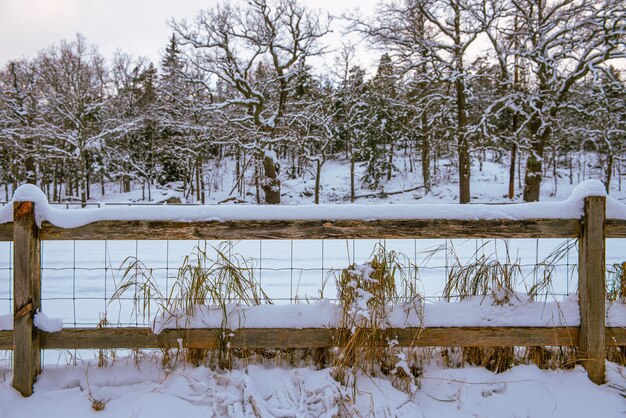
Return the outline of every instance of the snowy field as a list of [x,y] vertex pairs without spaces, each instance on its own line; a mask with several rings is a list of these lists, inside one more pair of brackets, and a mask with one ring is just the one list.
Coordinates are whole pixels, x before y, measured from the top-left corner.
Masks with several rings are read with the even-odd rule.
[[[4,375],[4,382],[0,384],[0,416],[7,418],[26,418],[39,417],[58,418],[107,417],[158,418],[185,417],[332,417],[340,415],[347,417],[434,417],[501,418],[505,417],[616,418],[626,415],[626,379],[624,367],[607,362],[608,383],[600,387],[591,383],[580,366],[568,371],[545,371],[533,366],[520,365],[500,374],[494,374],[483,368],[444,369],[434,364],[425,366],[420,388],[412,397],[393,388],[388,380],[366,377],[359,379],[356,390],[339,386],[331,377],[328,369],[285,368],[268,365],[250,365],[244,369],[230,372],[216,372],[203,367],[180,367],[165,373],[157,362],[142,361],[137,365],[131,360],[104,368],[83,365],[72,367],[63,365],[46,367],[35,386],[35,391],[31,398],[25,399],[10,387],[10,373]],[[104,409],[97,413],[91,408],[95,400],[105,403]]]

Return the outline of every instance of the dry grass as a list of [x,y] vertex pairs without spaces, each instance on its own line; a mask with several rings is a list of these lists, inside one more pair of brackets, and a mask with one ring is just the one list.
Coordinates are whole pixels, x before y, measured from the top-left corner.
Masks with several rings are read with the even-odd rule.
[[387,251],[384,245],[378,244],[373,252],[371,261],[362,265],[352,265],[341,271],[337,281],[339,303],[342,312],[338,327],[338,334],[335,338],[337,346],[345,344],[340,350],[333,364],[333,377],[343,384],[355,386],[358,375],[363,374],[374,376],[381,374],[390,375],[393,385],[408,392],[414,391],[417,386],[415,377],[408,366],[406,354],[398,347],[394,335],[390,335],[389,313],[392,308],[402,304],[405,308],[414,309],[420,314],[422,299],[417,289],[415,277],[409,277],[405,268],[409,260],[394,251]]
[[[552,293],[552,285],[557,265],[578,243],[574,240],[569,240],[558,246],[546,257],[537,264],[529,274],[524,275],[521,260],[511,254],[508,240],[502,240],[503,250],[500,254],[496,253],[485,254],[485,249],[491,241],[486,241],[478,247],[472,257],[466,263],[462,263],[453,246],[448,249],[453,257],[443,294],[444,298],[449,301],[465,299],[476,296],[489,297],[496,305],[507,305],[515,299],[524,298],[534,302],[541,294],[546,296]],[[503,372],[519,362],[535,364],[542,368],[572,368],[576,363],[576,350],[570,347],[531,347],[520,349],[513,347],[471,347],[462,349],[461,365],[466,363],[485,367],[493,372]],[[526,295],[522,295],[517,289],[523,285],[526,289]],[[530,276],[533,284],[528,284]]]
[[[607,295],[607,299],[613,303],[626,303],[626,262],[617,263],[607,270],[607,277],[606,281],[607,287],[606,291]],[[607,360],[615,362],[626,366],[626,347],[611,347],[607,349]]]
[[[458,367],[468,364],[478,365],[499,373],[519,363],[533,363],[543,368],[572,368],[577,362],[575,347],[537,347],[403,348],[398,347],[390,331],[389,312],[399,306],[413,311],[421,318],[423,302],[418,286],[418,270],[405,255],[387,250],[383,244],[377,244],[369,262],[362,265],[351,264],[334,277],[337,283],[339,305],[342,313],[334,341],[335,348],[311,349],[270,348],[259,350],[231,349],[224,338],[219,350],[163,350],[163,366],[167,368],[180,359],[195,364],[205,364],[227,369],[252,363],[285,364],[298,367],[312,365],[322,368],[331,365],[334,377],[341,383],[354,388],[359,375],[387,375],[395,386],[410,393],[418,387],[422,364],[435,358],[445,366]],[[135,258],[125,260],[124,277],[112,299],[119,298],[128,291],[133,295],[134,313],[147,319],[156,308],[166,314],[192,316],[199,305],[220,306],[226,319],[227,304],[259,305],[273,302],[253,277],[253,262],[233,252],[233,243],[226,243],[209,251],[205,248],[196,247],[179,268],[177,278],[166,295],[161,292],[149,268]],[[558,247],[525,275],[520,259],[512,254],[506,239],[499,253],[485,254],[489,241],[483,242],[468,262],[461,262],[453,246],[446,248],[451,259],[443,297],[450,302],[477,296],[487,298],[495,304],[505,305],[521,299],[536,300],[551,293],[556,266],[578,242],[571,240]],[[612,300],[626,301],[626,262],[609,269],[607,279],[607,297]],[[609,349],[606,358],[624,364],[626,353],[623,349]],[[109,356],[101,352],[102,365],[107,365]],[[425,259],[432,257],[441,247],[426,253]],[[515,291],[522,286],[526,292]]]
[[[512,299],[517,297],[515,293],[516,284],[523,280],[521,263],[519,258],[512,259],[508,241],[504,241],[504,261],[496,254],[485,255],[484,250],[490,241],[486,241],[480,246],[467,263],[462,263],[453,246],[451,248],[452,262],[442,296],[449,301],[457,299],[462,300],[476,296],[492,296],[494,304],[503,305],[508,304]],[[515,364],[515,352],[513,347],[469,347],[462,349],[462,362],[485,367],[493,372],[501,372],[507,370]]]
[[[251,261],[233,252],[233,243],[226,242],[217,247],[211,247],[215,253],[215,257],[210,256],[206,246],[194,248],[191,254],[185,257],[178,271],[177,277],[168,293],[164,296],[153,276],[153,271],[136,258],[132,257],[126,259],[123,280],[110,300],[120,299],[123,294],[132,292],[134,315],[141,315],[143,319],[150,318],[155,304],[159,311],[167,315],[178,316],[183,315],[187,318],[193,316],[197,307],[201,305],[219,306],[223,313],[223,328],[226,328],[227,308],[228,304],[258,305],[264,303],[272,303],[253,276],[254,267]],[[232,353],[225,338],[215,354],[203,349],[189,349],[183,350],[185,360],[195,365],[203,364],[213,359],[221,368],[227,369],[232,367]],[[164,362],[179,358],[180,353],[164,352]]]

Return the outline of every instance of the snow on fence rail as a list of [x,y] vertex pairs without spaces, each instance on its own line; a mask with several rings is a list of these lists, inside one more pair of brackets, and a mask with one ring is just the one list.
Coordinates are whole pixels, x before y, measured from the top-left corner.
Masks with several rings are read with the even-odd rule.
[[14,349],[14,387],[26,396],[31,395],[33,384],[40,370],[40,350],[47,348],[141,348],[178,347],[181,343],[188,348],[219,348],[226,334],[230,347],[264,348],[269,347],[313,348],[341,345],[348,338],[337,338],[341,330],[320,328],[245,328],[226,332],[222,329],[167,329],[157,335],[149,328],[78,328],[49,333],[36,329],[33,320],[41,305],[41,240],[129,240],[172,239],[229,240],[237,239],[474,238],[579,238],[579,287],[580,327],[516,327],[396,328],[381,330],[404,346],[578,346],[581,362],[594,382],[601,383],[605,380],[604,359],[607,346],[626,346],[626,327],[605,327],[605,238],[626,238],[626,206],[606,197],[602,183],[590,181],[581,184],[565,202],[510,205],[394,205],[374,206],[360,205],[272,206],[128,207],[70,210],[60,210],[50,207],[42,192],[33,186],[22,186],[16,190],[12,204],[0,208],[0,241],[14,241],[13,275],[14,289],[13,331],[0,331],[0,349]]

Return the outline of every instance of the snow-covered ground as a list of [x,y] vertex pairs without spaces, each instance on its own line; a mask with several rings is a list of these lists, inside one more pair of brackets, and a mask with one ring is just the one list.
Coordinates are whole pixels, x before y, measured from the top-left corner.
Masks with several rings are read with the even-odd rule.
[[[411,171],[405,156],[398,154],[394,163],[397,168],[390,181],[383,180],[378,190],[371,190],[360,181],[365,171],[364,164],[356,164],[356,203],[458,203],[458,175],[454,166],[448,160],[439,160],[437,172],[432,177],[433,186],[429,193],[424,193],[420,167],[416,165]],[[521,183],[516,171],[515,199],[508,199],[508,165],[491,161],[488,153],[488,159],[481,164],[474,157],[471,172],[471,191],[472,203],[509,203],[522,201],[523,166]],[[215,204],[231,198],[240,199],[249,203],[255,203],[255,188],[253,182],[253,169],[249,167],[246,171],[244,193],[239,196],[235,183],[234,159],[226,158],[205,168],[206,204]],[[593,154],[588,154],[589,162],[583,167],[574,167],[573,172],[563,167],[558,168],[556,182],[551,170],[546,171],[542,183],[540,201],[564,201],[579,183],[588,179],[602,180],[604,175],[597,165]],[[350,203],[349,162],[342,160],[329,160],[323,165],[321,179],[320,203]],[[279,177],[281,181],[281,203],[291,205],[313,203],[315,179],[313,170],[307,169],[303,178],[290,179],[283,168]],[[118,183],[105,183],[105,192],[102,196],[100,185],[93,184],[90,191],[90,204],[148,203],[148,192],[138,183],[132,183],[132,191],[123,194]],[[196,196],[184,191],[182,182],[162,186],[156,185],[151,186],[151,203],[163,202],[171,198],[178,198],[183,203],[198,204]],[[626,186],[614,172],[611,182],[609,195],[618,200],[626,200]],[[282,160],[282,168],[289,167],[288,162]],[[13,192],[9,185],[9,196]]]
[[[172,370],[164,371],[158,362],[119,360],[112,366],[100,368],[93,366],[48,366],[39,378],[32,397],[25,399],[10,387],[11,373],[6,373],[0,387],[0,416],[7,418],[81,418],[91,416],[118,418],[270,417],[333,417],[338,415],[348,417],[462,417],[501,418],[506,417],[617,418],[626,415],[626,371],[619,365],[607,363],[608,384],[600,386],[591,383],[580,365],[572,370],[540,370],[536,366],[520,365],[498,375],[481,368],[467,367],[456,369],[446,369],[434,364],[424,366],[420,389],[410,396],[394,388],[387,379],[362,376],[357,380],[356,392],[352,387],[343,387],[332,379],[329,369],[287,368],[264,365],[253,365],[229,372],[216,372],[203,367],[180,366]],[[93,411],[94,400],[104,403],[104,409],[98,412]]]

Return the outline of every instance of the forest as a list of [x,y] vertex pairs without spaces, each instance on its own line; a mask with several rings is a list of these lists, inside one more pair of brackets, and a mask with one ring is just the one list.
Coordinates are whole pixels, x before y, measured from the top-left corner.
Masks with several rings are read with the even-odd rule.
[[[106,185],[114,184],[122,194],[140,186],[149,202],[156,187],[177,187],[202,204],[211,185],[206,176],[215,166],[227,163],[234,181],[232,194],[252,203],[281,203],[281,180],[309,177],[315,180],[310,202],[319,204],[325,163],[340,162],[349,173],[350,187],[345,202],[355,201],[357,185],[380,192],[398,171],[410,170],[426,193],[440,180],[441,163],[451,164],[457,176],[459,204],[471,202],[471,166],[489,160],[508,168],[508,197],[537,202],[546,173],[569,169],[570,179],[589,155],[607,188],[615,175],[621,181],[626,149],[626,3],[619,0],[384,0],[371,16],[348,11],[343,16],[331,16],[295,0],[252,0],[237,5],[227,2],[200,11],[188,20],[170,20],[171,36],[158,63],[120,51],[108,60],[79,33],[74,40],[62,40],[31,57],[3,63],[0,69],[0,198],[8,201],[17,186],[29,182],[41,187],[51,202],[74,201],[86,203],[96,189],[104,196]],[[357,64],[357,46],[350,36],[356,37],[379,62],[372,70]],[[327,42],[340,21],[347,40],[340,44]],[[323,68],[310,63],[322,59]]]

